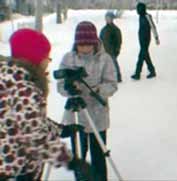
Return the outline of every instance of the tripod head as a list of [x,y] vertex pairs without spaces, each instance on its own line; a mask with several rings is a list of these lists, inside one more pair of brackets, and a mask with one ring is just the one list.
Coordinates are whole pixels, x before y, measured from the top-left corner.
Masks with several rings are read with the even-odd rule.
[[87,77],[87,74],[84,68],[82,67],[78,67],[74,69],[62,69],[54,71],[54,78],[57,79],[64,79],[64,88],[71,96],[72,94],[72,96],[81,94],[81,91],[77,89],[76,84],[75,86],[75,81],[81,82],[82,78]]
[[65,105],[65,109],[68,110],[72,110],[74,112],[79,112],[80,109],[85,109],[86,107],[86,102],[82,99],[84,98],[78,97],[72,97],[74,98],[69,98],[66,103]]

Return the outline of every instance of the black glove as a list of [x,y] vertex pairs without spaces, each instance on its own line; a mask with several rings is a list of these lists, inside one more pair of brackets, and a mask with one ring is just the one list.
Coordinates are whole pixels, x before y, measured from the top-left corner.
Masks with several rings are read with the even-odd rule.
[[69,162],[68,167],[69,170],[73,170],[75,173],[78,180],[81,180],[94,181],[94,172],[90,164],[85,161],[82,159],[74,158],[73,160]]
[[69,137],[72,135],[74,135],[77,131],[81,131],[85,128],[83,126],[76,124],[73,124],[69,125],[63,125],[63,129],[61,135],[60,135],[62,138]]

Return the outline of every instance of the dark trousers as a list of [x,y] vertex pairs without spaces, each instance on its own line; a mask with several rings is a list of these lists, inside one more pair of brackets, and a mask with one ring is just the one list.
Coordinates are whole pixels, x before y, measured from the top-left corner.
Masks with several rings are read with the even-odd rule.
[[150,73],[155,73],[155,69],[152,63],[148,48],[149,47],[141,47],[137,63],[136,68],[136,70],[135,74],[139,76],[140,76],[142,69],[144,61],[146,62],[147,66],[148,69]]
[[[107,181],[107,173],[106,160],[101,148],[94,134],[92,133],[88,134],[81,131],[80,133],[81,151],[82,157],[85,161],[88,149],[88,145],[90,148],[91,160],[91,165],[95,174],[95,181]],[[101,131],[103,132],[99,132],[100,135],[104,143],[106,144],[106,131]],[[74,137],[71,137],[71,138],[73,153],[75,153]],[[75,173],[76,180],[79,181],[80,181],[77,177],[77,173]],[[89,142],[89,145],[88,144]]]
[[122,77],[119,64],[117,60],[117,57],[112,57],[113,63],[115,67],[116,71],[117,81],[121,81],[122,79]]

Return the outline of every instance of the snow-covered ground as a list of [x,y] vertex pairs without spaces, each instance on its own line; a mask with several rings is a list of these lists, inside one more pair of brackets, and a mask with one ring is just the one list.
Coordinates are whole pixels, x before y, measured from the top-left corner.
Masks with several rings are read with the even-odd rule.
[[[156,46],[153,39],[150,48],[151,55],[157,71],[157,77],[150,80],[146,79],[147,70],[145,65],[143,71],[141,81],[133,81],[129,78],[134,72],[139,49],[137,33],[138,29],[138,17],[135,11],[125,11],[121,19],[118,19],[114,22],[119,26],[122,31],[123,39],[123,43],[121,53],[119,57],[119,61],[123,77],[123,81],[119,86],[118,92],[110,99],[111,117],[111,126],[108,132],[108,146],[111,150],[111,155],[117,166],[124,180],[148,181],[153,180],[177,180],[177,110],[177,101],[176,97],[177,91],[177,48],[176,44],[177,40],[177,11],[160,11],[159,16],[158,30],[160,35],[161,46]],[[80,10],[76,11],[70,10],[68,20],[60,25],[55,24],[56,16],[53,14],[46,17],[44,21],[44,32],[52,42],[53,48],[51,54],[53,61],[49,67],[50,73],[50,94],[48,100],[48,115],[57,121],[60,122],[64,108],[65,100],[56,92],[56,82],[52,76],[52,71],[58,68],[58,66],[64,53],[70,50],[72,46],[75,28],[78,22],[85,20],[91,20],[97,26],[98,34],[104,23],[105,10]],[[74,181],[72,172],[68,172],[63,168],[58,169],[52,169],[50,176],[49,181]],[[6,23],[6,27],[2,27],[7,30],[0,35],[4,37],[0,45],[0,53],[7,55],[9,52],[7,41],[8,37],[11,33],[11,23]],[[109,177],[109,181],[117,181],[114,173],[108,163]],[[151,14],[156,18],[156,12],[152,10]],[[29,19],[22,21],[33,21]],[[69,140],[66,141],[69,147]]]

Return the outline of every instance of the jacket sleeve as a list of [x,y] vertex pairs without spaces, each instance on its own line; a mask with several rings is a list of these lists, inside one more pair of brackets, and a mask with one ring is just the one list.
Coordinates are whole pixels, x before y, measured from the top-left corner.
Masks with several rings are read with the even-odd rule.
[[111,58],[108,54],[105,53],[101,58],[100,56],[101,60],[99,61],[103,61],[105,62],[102,72],[102,79],[100,85],[98,86],[99,88],[99,94],[105,98],[107,98],[111,96],[116,92],[118,87],[117,87],[116,70],[113,64],[113,62]]
[[151,15],[149,14],[147,14],[146,17],[150,25],[154,38],[156,43],[159,44],[159,40],[160,42],[159,37],[156,26],[153,20]]
[[116,31],[116,35],[117,39],[116,37],[117,41],[116,54],[117,57],[119,55],[122,43],[122,35],[120,29],[117,29]]
[[[67,150],[66,145],[60,141],[59,134],[61,130],[57,130],[57,129],[54,125],[50,124],[50,120],[47,119],[46,114],[46,103],[44,97],[43,97],[38,89],[34,87],[29,87],[27,84],[25,90],[23,90],[23,95],[19,97],[18,101],[17,101],[15,106],[22,105],[23,105],[23,115],[22,119],[23,121],[23,125],[21,125],[19,131],[20,131],[19,135],[21,135],[21,141],[25,147],[26,152],[30,157],[32,160],[36,160],[44,162],[49,162],[53,165],[57,167],[61,165],[67,165],[68,163],[71,159],[71,154],[69,150]],[[25,95],[28,95],[28,98],[25,97]]]

